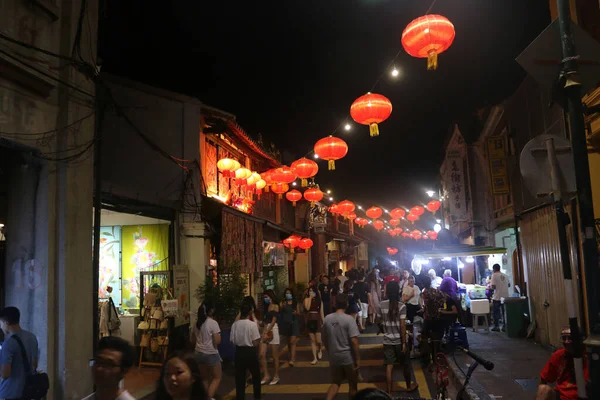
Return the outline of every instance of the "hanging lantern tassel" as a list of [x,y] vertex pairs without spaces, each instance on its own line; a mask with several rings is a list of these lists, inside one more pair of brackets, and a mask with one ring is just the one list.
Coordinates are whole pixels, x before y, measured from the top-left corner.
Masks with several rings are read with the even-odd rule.
[[293,207],[296,207],[296,201],[293,201],[292,205],[293,203]]
[[373,123],[371,124],[370,125],[370,135],[371,137],[375,137],[379,136],[379,132],[378,125],[377,123]]
[[259,189],[257,191],[257,197],[259,201],[261,198],[262,191],[263,190]]
[[294,248],[292,247],[290,247],[290,254],[294,254]]
[[306,187],[308,186],[308,182],[307,179],[303,178],[301,180],[301,185],[302,187]]
[[278,198],[280,201],[283,197],[281,193],[279,195],[278,193]]
[[335,170],[335,160],[329,160],[328,163],[328,170]]
[[427,67],[428,70],[436,70],[438,65],[438,55],[436,51],[435,50],[431,50],[428,54],[428,58]]
[[268,193],[269,191],[269,185],[266,185],[264,189],[264,191]]

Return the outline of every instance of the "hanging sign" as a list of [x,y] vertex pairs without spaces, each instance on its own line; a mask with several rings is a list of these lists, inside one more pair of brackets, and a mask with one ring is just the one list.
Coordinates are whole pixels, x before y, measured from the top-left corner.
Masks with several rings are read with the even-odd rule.
[[173,293],[174,297],[178,302],[175,317],[175,327],[177,327],[189,323],[189,317],[188,312],[190,308],[190,299],[189,270],[187,266],[183,265],[178,265],[173,267]]
[[503,131],[499,134],[491,137],[487,140],[487,144],[492,192],[495,195],[509,194],[508,178],[506,156],[507,142],[506,131]]
[[449,150],[447,154],[446,163],[446,176],[445,178],[448,197],[450,215],[453,222],[463,222],[468,221],[467,213],[465,188],[464,165],[463,167],[464,160],[460,151]]

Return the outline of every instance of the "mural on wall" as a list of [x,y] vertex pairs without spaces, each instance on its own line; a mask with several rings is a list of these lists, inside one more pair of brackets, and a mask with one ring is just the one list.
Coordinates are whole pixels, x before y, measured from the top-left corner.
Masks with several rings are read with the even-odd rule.
[[111,286],[113,289],[111,296],[117,308],[121,305],[121,264],[120,260],[121,246],[121,227],[117,226],[100,227],[100,249],[99,272],[99,298],[108,298],[107,286]]
[[145,271],[161,271],[168,270],[168,256],[169,224],[154,225],[128,226],[122,228],[122,305],[124,309],[135,308],[139,308],[140,290],[140,272]]

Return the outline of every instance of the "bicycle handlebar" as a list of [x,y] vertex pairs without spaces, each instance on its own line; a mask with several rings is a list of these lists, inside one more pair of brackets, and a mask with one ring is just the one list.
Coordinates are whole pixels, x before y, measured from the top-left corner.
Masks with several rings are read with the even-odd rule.
[[457,348],[465,353],[470,357],[483,366],[486,370],[490,371],[494,369],[494,363],[479,356],[469,350],[464,348],[460,346],[457,346]]

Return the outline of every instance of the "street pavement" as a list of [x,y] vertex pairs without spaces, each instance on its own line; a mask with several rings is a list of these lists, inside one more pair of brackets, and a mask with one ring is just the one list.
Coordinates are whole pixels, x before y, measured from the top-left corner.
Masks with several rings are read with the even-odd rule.
[[[291,400],[301,400],[324,399],[330,383],[329,363],[327,351],[323,351],[323,359],[314,366],[310,364],[312,356],[309,337],[302,337],[298,344],[295,367],[288,365],[289,355],[286,348],[280,347],[280,363],[281,367],[279,384],[271,386],[267,385],[262,386],[262,398],[268,400],[282,399]],[[385,370],[383,364],[383,353],[382,336],[376,334],[377,328],[371,327],[359,338],[361,355],[361,372],[363,380],[359,385],[359,389],[375,387],[385,390]],[[419,389],[411,393],[397,391],[393,395],[409,398],[422,398],[431,399],[435,391],[431,376],[419,360],[412,360],[413,372],[413,378],[419,385]],[[223,365],[223,379],[218,394],[224,399],[230,400],[235,398],[234,368],[230,362]],[[401,369],[397,367],[394,372],[395,387],[399,389],[406,387]],[[338,399],[348,399],[348,384],[342,384]],[[246,399],[253,399],[251,385],[246,388]],[[272,361],[268,365],[272,375]]]

